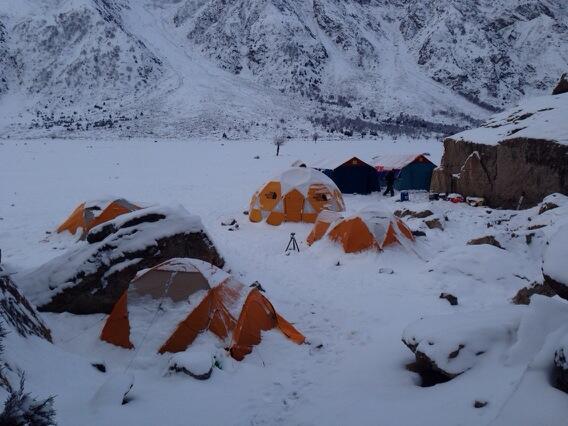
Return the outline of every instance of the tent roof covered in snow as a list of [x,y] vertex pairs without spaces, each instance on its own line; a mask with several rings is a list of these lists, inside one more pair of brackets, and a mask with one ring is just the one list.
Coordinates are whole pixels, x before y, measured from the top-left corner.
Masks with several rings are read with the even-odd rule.
[[293,326],[277,313],[271,303],[258,289],[245,286],[217,267],[197,259],[175,258],[139,273],[119,300],[104,325],[100,338],[109,343],[129,349],[143,344],[160,353],[185,351],[201,333],[209,331],[221,339],[225,339],[232,335],[230,346],[233,357],[239,360],[252,351],[252,347],[261,342],[261,331],[277,328],[287,337],[297,343],[303,343],[304,337]]
[[124,199],[120,198],[113,199],[92,200],[81,203],[57,229],[58,234],[67,230],[74,235],[80,227],[83,231],[83,236],[91,229],[100,224],[113,219],[120,215],[140,209],[140,207]]
[[[404,245],[406,240],[415,241],[411,231],[402,220],[388,212],[371,209],[364,209],[357,214],[338,220],[332,224],[331,228],[326,234],[329,239],[340,244],[346,253],[353,253],[375,248],[381,250],[385,247],[392,244],[397,243]],[[316,234],[315,227],[311,242],[316,241],[324,236],[321,232]]]
[[424,153],[411,153],[409,154],[381,154],[373,156],[372,161],[375,168],[380,171],[399,170],[416,161],[421,162],[425,162],[435,164],[426,157],[430,154]]
[[330,178],[321,172],[312,168],[294,167],[286,170],[266,183],[257,191],[253,195],[250,202],[249,219],[253,222],[259,222],[263,220],[272,225],[280,225],[283,221],[300,222],[314,222],[319,212],[324,209],[338,211],[344,211],[345,208],[341,192]]

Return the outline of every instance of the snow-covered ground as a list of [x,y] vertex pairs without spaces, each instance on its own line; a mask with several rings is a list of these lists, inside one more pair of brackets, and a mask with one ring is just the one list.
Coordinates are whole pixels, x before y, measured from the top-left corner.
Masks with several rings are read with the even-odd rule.
[[[535,208],[522,212],[500,211],[428,200],[426,194],[411,194],[411,201],[403,204],[377,194],[344,196],[349,214],[372,204],[391,211],[404,207],[417,211],[429,208],[440,220],[445,230],[428,229],[421,219],[407,219],[409,227],[425,231],[410,251],[397,246],[378,253],[346,254],[325,239],[308,248],[304,241],[312,226],[305,224],[284,224],[278,227],[250,223],[244,214],[251,196],[264,182],[299,158],[308,163],[339,153],[367,158],[376,154],[430,152],[432,160],[438,164],[443,150],[439,141],[290,141],[276,158],[274,146],[266,142],[248,141],[126,139],[122,140],[5,140],[0,142],[0,245],[3,263],[15,279],[74,245],[74,237],[54,234],[54,229],[81,201],[115,195],[137,203],[183,204],[187,210],[199,216],[227,263],[226,269],[247,285],[258,279],[276,309],[312,341],[324,344],[296,346],[276,331],[264,333],[263,341],[242,363],[226,358],[222,370],[216,368],[207,382],[167,373],[170,356],[114,347],[98,340],[104,315],[43,314],[54,335],[54,345],[10,335],[5,339],[6,353],[27,371],[27,390],[38,397],[56,395],[57,418],[61,425],[93,424],[300,425],[468,425],[493,424],[558,425],[568,417],[566,395],[538,381],[515,398],[523,368],[499,368],[499,356],[491,352],[472,370],[447,383],[428,388],[419,387],[419,377],[405,368],[415,357],[400,341],[405,327],[424,316],[505,307],[518,289],[541,279],[540,265],[548,228],[537,229],[530,245],[525,244],[526,226],[555,221],[555,209],[539,216]],[[492,233],[506,250],[487,245],[467,246],[467,240]],[[301,253],[283,254],[291,231],[296,233]],[[215,345],[215,340],[203,335],[195,345],[196,352]],[[119,394],[134,381],[127,405],[108,395]],[[231,216],[237,219],[241,228],[231,232],[220,223]],[[444,291],[459,297],[458,307],[438,297]],[[90,363],[106,363],[107,373],[98,372]],[[490,401],[484,408],[474,409],[474,400]]]

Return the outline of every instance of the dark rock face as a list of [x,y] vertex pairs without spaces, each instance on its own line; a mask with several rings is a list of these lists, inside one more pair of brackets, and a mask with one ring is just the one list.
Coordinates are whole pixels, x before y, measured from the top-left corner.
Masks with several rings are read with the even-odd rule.
[[488,145],[465,141],[459,141],[449,138],[444,141],[444,153],[440,167],[434,170],[431,189],[432,192],[453,192],[468,196],[483,197],[490,207],[516,208],[523,195],[522,208],[536,206],[545,196],[557,192],[568,195],[568,163],[565,159],[568,155],[568,147],[551,141],[522,138],[506,140],[496,145]]
[[549,276],[545,273],[543,273],[544,279],[544,283],[549,287],[559,296],[564,299],[568,300],[568,283],[561,283],[555,280]]
[[568,393],[568,369],[566,368],[568,364],[566,358],[567,354],[565,352],[564,348],[560,348],[555,351],[554,362],[554,367],[553,371],[554,383],[555,387],[567,393]]
[[492,245],[498,248],[503,249],[503,248],[499,242],[494,236],[490,235],[478,238],[468,241],[467,245],[481,245],[485,244]]
[[[34,271],[32,279],[28,286],[48,287],[43,294],[38,295],[38,310],[53,312],[70,312],[76,314],[109,313],[138,271],[155,266],[169,259],[177,257],[188,257],[200,259],[219,267],[224,266],[224,261],[207,235],[202,229],[199,218],[188,214],[185,210],[159,209],[141,209],[119,217],[112,221],[98,227],[93,228],[87,237],[87,243],[72,249],[68,253],[56,258]],[[44,304],[45,292],[49,292],[51,296],[50,300]],[[61,273],[63,267],[66,271]]]
[[12,328],[19,334],[24,337],[35,335],[45,339],[51,342],[52,341],[50,329],[45,325],[29,302],[19,291],[7,274],[3,275],[2,267],[0,270],[0,316],[5,324]]
[[568,73],[564,73],[561,77],[556,86],[552,92],[552,95],[557,95],[565,93],[568,93]]

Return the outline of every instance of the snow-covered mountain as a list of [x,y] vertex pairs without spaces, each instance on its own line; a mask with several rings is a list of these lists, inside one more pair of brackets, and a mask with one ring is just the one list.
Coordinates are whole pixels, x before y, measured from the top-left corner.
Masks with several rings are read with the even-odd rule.
[[537,0],[522,2],[514,0],[306,0],[52,0],[25,0],[0,4],[0,131],[3,136],[15,134],[38,135],[99,130],[122,134],[174,135],[285,132],[292,134],[311,133],[314,127],[330,131],[449,132],[459,127],[471,125],[519,98],[547,92],[568,64],[568,10],[562,0]]

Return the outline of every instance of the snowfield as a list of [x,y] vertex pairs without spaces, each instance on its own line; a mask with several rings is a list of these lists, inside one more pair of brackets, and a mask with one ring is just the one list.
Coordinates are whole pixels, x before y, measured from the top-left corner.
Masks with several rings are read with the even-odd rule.
[[[12,333],[4,341],[6,356],[26,371],[27,391],[38,397],[56,396],[57,421],[62,425],[138,424],[207,425],[561,425],[568,417],[567,395],[549,385],[545,369],[551,343],[545,336],[531,340],[530,318],[546,317],[546,333],[558,333],[552,320],[544,314],[548,302],[562,320],[568,312],[568,305],[560,299],[540,301],[535,310],[511,307],[510,300],[521,287],[542,280],[541,265],[546,243],[568,210],[568,204],[538,216],[538,208],[519,212],[473,207],[441,201],[429,202],[426,194],[411,193],[411,201],[403,204],[379,195],[344,195],[348,215],[370,205],[393,212],[404,207],[416,211],[430,209],[445,229],[429,229],[422,219],[404,218],[411,229],[425,232],[409,250],[399,246],[379,252],[348,254],[324,238],[309,248],[304,240],[312,228],[310,224],[286,223],[278,227],[250,222],[244,214],[252,195],[264,182],[299,159],[309,164],[328,157],[342,155],[369,158],[377,154],[430,153],[430,159],[439,165],[443,144],[434,140],[289,141],[275,157],[275,147],[266,141],[128,139],[116,140],[58,139],[50,140],[0,140],[0,245],[3,263],[16,283],[29,272],[73,246],[77,237],[53,232],[81,201],[113,196],[146,204],[181,205],[198,216],[227,263],[224,269],[247,285],[258,280],[277,310],[305,335],[310,344],[296,346],[277,331],[265,332],[262,343],[241,362],[221,357],[222,369],[214,368],[210,380],[199,381],[183,374],[168,373],[172,354],[158,355],[143,346],[129,351],[98,340],[106,315],[41,314],[53,332],[54,346],[37,338],[24,339]],[[508,312],[525,312],[513,362],[504,355],[508,342],[500,341],[506,330],[475,336],[475,342],[485,349],[497,341],[470,369],[449,382],[426,388],[420,387],[420,377],[405,368],[415,357],[400,340],[408,326],[424,317],[462,313],[469,318],[480,312],[493,312],[491,319]],[[196,365],[204,371],[208,353],[222,352],[213,335],[203,335],[175,362]],[[488,245],[466,245],[469,239],[493,235],[504,249]],[[295,232],[301,253],[283,254],[291,232]],[[438,297],[443,291],[459,298],[457,307]],[[220,223],[234,217],[240,228],[232,232]],[[107,373],[96,370],[91,363],[104,363]],[[473,408],[476,399],[489,402],[484,408]],[[120,399],[132,384],[125,406]],[[436,321],[449,328],[453,320]],[[528,225],[548,225],[527,231]],[[456,339],[455,333],[447,332],[448,339]],[[531,245],[524,236],[533,233]]]

